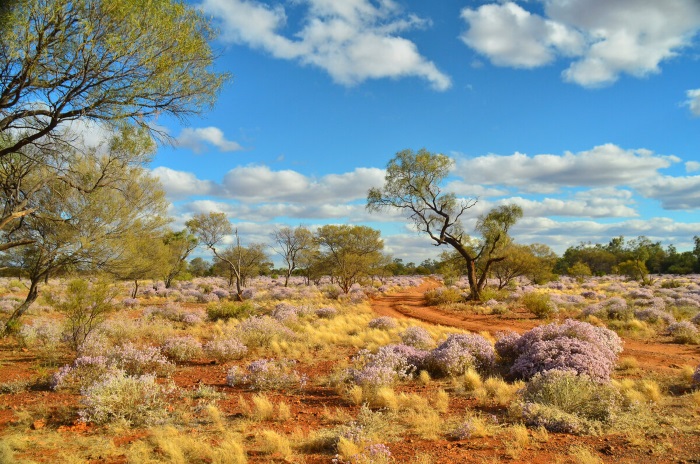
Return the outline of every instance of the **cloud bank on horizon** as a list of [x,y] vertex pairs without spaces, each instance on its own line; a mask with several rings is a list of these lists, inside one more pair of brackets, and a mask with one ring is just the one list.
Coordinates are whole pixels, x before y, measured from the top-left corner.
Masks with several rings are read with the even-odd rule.
[[[399,127],[402,118],[392,111],[393,101],[416,100],[417,113],[433,124],[432,131],[451,141],[443,150],[457,160],[446,189],[464,198],[479,198],[466,226],[473,225],[477,215],[508,201],[523,206],[525,217],[513,231],[521,243],[545,242],[559,252],[581,241],[607,242],[611,237],[644,235],[682,249],[700,232],[700,141],[687,138],[690,131],[648,142],[642,114],[617,119],[619,133],[632,133],[620,143],[606,132],[588,134],[585,140],[576,131],[552,134],[558,140],[560,151],[527,153],[518,147],[504,154],[475,149],[460,139],[453,110],[450,121],[441,119],[446,98],[474,103],[474,95],[488,95],[479,110],[505,133],[529,121],[509,121],[508,82],[549,82],[551,105],[578,105],[581,120],[619,110],[605,99],[624,98],[628,88],[646,83],[648,89],[634,90],[655,95],[654,88],[673,85],[673,101],[660,108],[657,101],[649,105],[648,121],[660,113],[686,118],[687,127],[700,122],[700,80],[676,77],[699,71],[700,2],[695,0],[606,0],[483,1],[450,8],[410,0],[295,0],[286,3],[256,0],[203,0],[197,4],[221,31],[222,56],[236,76],[259,76],[259,87],[250,87],[258,103],[249,117],[238,102],[219,104],[241,113],[234,118],[224,111],[179,132],[172,151],[184,159],[179,165],[160,155],[151,172],[161,179],[180,225],[194,213],[225,211],[253,241],[268,241],[272,226],[362,222],[382,229],[389,253],[415,262],[438,254],[397,211],[371,215],[363,208],[368,188],[381,185],[389,154],[384,147],[405,148],[412,130]],[[354,122],[375,113],[383,129],[375,149],[372,139],[355,127],[337,127],[338,131],[327,134],[352,149],[362,137],[371,139],[357,150],[354,168],[334,164],[333,155],[318,154],[314,165],[293,143],[305,134],[306,138],[323,137],[323,130],[317,129],[334,117]],[[275,112],[285,112],[292,99],[310,117],[271,123]],[[264,86],[273,71],[295,92]],[[254,140],[235,141],[231,134],[255,132]],[[665,142],[688,139],[682,153]],[[317,110],[325,98],[344,103]],[[215,152],[218,166],[204,169]],[[297,71],[306,79],[294,88]],[[440,142],[427,139],[423,143],[429,149]],[[313,79],[320,74],[329,78],[328,84]],[[280,139],[266,149],[270,137]]]

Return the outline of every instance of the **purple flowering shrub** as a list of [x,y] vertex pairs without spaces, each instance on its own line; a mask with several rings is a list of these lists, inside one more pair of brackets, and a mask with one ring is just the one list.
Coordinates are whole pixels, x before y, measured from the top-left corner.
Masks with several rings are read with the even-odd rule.
[[646,307],[641,309],[635,309],[634,313],[634,317],[639,320],[648,322],[653,323],[662,322],[668,325],[672,324],[676,321],[673,315],[657,307]]
[[482,373],[487,373],[494,367],[495,359],[495,349],[488,340],[479,334],[451,334],[448,338],[429,353],[425,360],[425,366],[432,375],[439,376],[453,376],[460,375],[472,368]]
[[512,364],[517,358],[519,354],[517,347],[517,343],[521,336],[517,333],[513,331],[507,332],[500,332],[496,334],[498,338],[494,346],[500,362],[503,364]]
[[187,325],[195,325],[201,323],[203,320],[203,314],[185,310],[175,303],[169,302],[162,306],[153,306],[147,307],[144,311],[143,317],[148,320],[156,318],[160,318],[176,322],[181,322]]
[[275,339],[284,340],[291,340],[296,338],[296,334],[290,329],[273,318],[269,316],[254,316],[244,320],[236,327],[234,335],[241,340],[242,343],[249,347],[256,346],[260,347],[267,346]]
[[390,450],[386,445],[378,443],[366,445],[359,453],[342,458],[338,454],[330,461],[334,464],[387,464],[395,462]]
[[295,361],[283,359],[260,359],[250,363],[244,371],[237,366],[231,367],[227,373],[226,382],[229,386],[245,385],[254,390],[274,390],[289,389],[297,387],[304,388],[306,381],[306,376],[300,374],[292,368],[296,363]]
[[698,366],[696,369],[692,378],[692,381],[694,385],[700,385],[700,365],[698,365]]
[[509,373],[516,378],[529,379],[539,373],[551,370],[571,370],[581,374],[585,374],[597,382],[607,382],[614,368],[618,355],[622,350],[622,340],[612,331],[606,328],[594,326],[588,323],[567,319],[563,324],[554,323],[533,328],[519,337],[510,336],[509,340],[495,344],[500,357],[507,362],[512,362]]
[[412,326],[407,328],[399,334],[403,344],[416,348],[425,350],[433,347],[435,343],[429,333],[425,328],[417,326]]
[[383,330],[388,330],[396,328],[398,325],[397,319],[387,316],[381,316],[370,320],[367,327],[372,328]]
[[82,396],[81,401],[83,407],[79,412],[80,420],[87,423],[104,424],[120,421],[135,427],[156,425],[165,422],[168,416],[168,408],[167,395],[172,392],[173,387],[157,383],[155,375],[149,374],[138,376],[127,375],[124,371],[119,370],[109,373],[100,380],[85,388],[81,392]]
[[246,355],[248,350],[247,348],[240,340],[233,336],[214,339],[204,344],[203,349],[206,356],[213,358],[219,362],[225,362],[240,359]]
[[109,361],[114,363],[117,367],[124,370],[127,374],[134,375],[141,375],[151,373],[160,376],[166,376],[170,374],[174,371],[175,366],[166,358],[158,347],[150,346],[139,348],[131,343],[126,343],[113,349],[108,356]]
[[187,335],[182,337],[173,337],[166,340],[162,347],[162,351],[168,358],[179,362],[190,361],[201,356],[202,354],[202,344],[198,340],[191,336]]
[[376,353],[372,353],[367,350],[362,350],[352,359],[356,367],[348,369],[348,378],[354,383],[363,387],[376,388],[391,385],[398,381],[408,379],[419,370],[425,359],[427,352],[405,345],[387,345],[380,348]]
[[53,390],[70,389],[79,390],[92,384],[109,373],[119,370],[114,363],[104,356],[80,356],[74,360],[71,364],[63,366],[51,376],[50,385]]
[[331,319],[338,315],[338,311],[336,308],[332,307],[322,307],[324,308],[319,308],[315,310],[315,314],[318,318],[325,319]]
[[300,312],[300,308],[294,305],[287,303],[283,302],[276,305],[274,309],[271,314],[271,317],[282,323],[287,322],[293,322],[297,320]]
[[619,392],[612,386],[600,383],[586,375],[570,370],[559,370],[555,369],[536,374],[528,383],[522,393],[522,402],[517,405],[526,423],[531,426],[544,426],[548,431],[568,433],[585,433],[598,430],[604,425],[610,423],[621,408],[622,398]]

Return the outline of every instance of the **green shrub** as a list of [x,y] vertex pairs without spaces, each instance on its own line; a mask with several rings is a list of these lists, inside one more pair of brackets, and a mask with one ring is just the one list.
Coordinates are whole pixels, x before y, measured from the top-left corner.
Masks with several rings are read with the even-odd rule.
[[427,304],[432,305],[440,305],[463,302],[464,298],[461,292],[458,288],[450,287],[440,287],[435,289],[427,291],[424,295]]
[[520,300],[527,310],[531,312],[540,319],[545,319],[550,317],[557,312],[557,307],[551,300],[549,295],[545,293],[529,292],[523,295]]
[[253,305],[248,302],[224,302],[209,303],[206,310],[208,318],[212,321],[223,320],[228,320],[233,318],[238,319],[242,319],[251,315],[254,311]]
[[508,297],[510,292],[506,289],[500,289],[490,286],[486,286],[488,287],[483,288],[480,294],[481,296],[481,300],[485,302],[491,300],[503,301]]
[[534,376],[527,385],[522,394],[521,412],[528,425],[543,426],[551,431],[573,433],[588,432],[600,429],[605,424],[609,423],[621,409],[622,397],[611,385],[596,382],[586,375],[580,375],[572,371],[552,370]]

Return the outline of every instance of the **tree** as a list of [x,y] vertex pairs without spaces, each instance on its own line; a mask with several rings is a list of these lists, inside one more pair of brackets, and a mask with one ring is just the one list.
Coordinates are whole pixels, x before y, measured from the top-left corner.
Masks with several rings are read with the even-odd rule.
[[321,250],[321,260],[327,265],[326,272],[331,274],[346,294],[352,285],[358,282],[363,278],[373,275],[384,263],[382,251],[384,246],[380,236],[380,231],[366,226],[332,225],[327,225],[317,229],[316,238]]
[[556,261],[556,256],[552,250],[546,245],[542,244],[520,245],[516,244],[512,244],[503,250],[503,254],[508,256],[508,259],[494,263],[492,267],[492,271],[499,283],[497,288],[502,289],[515,279],[521,277],[527,277],[533,282],[538,283],[542,283],[551,279],[553,266]]
[[202,277],[208,274],[210,270],[211,266],[209,262],[200,257],[196,257],[190,261],[187,269],[190,274],[196,277]]
[[283,227],[279,229],[275,229],[272,234],[272,237],[277,246],[273,248],[283,259],[287,267],[285,277],[285,287],[288,286],[289,279],[293,272],[300,264],[303,253],[311,248],[313,244],[313,235],[309,229],[303,226],[299,226],[293,229],[289,227]]
[[[271,263],[267,263],[268,259],[263,250],[263,245],[254,244],[247,248],[241,246],[237,230],[234,230],[225,213],[210,212],[209,214],[198,214],[186,223],[187,228],[196,236],[200,243],[204,244],[215,256],[215,260],[223,264],[229,274],[229,285],[231,286],[235,280],[238,299],[242,301],[242,287],[245,283],[246,278],[266,266],[271,268]],[[226,235],[234,234],[234,243],[223,251],[219,245]]]
[[208,43],[214,34],[202,12],[179,1],[169,0],[22,0],[3,4],[2,18],[5,29],[0,39],[0,134],[13,134],[13,140],[0,148],[0,159],[15,153],[32,144],[41,147],[48,141],[72,142],[65,132],[66,124],[76,120],[99,121],[113,126],[129,123],[153,129],[152,118],[164,114],[181,118],[198,113],[212,104],[215,96],[228,76],[211,71],[214,55]]
[[126,236],[124,240],[123,252],[109,268],[109,273],[120,279],[132,281],[134,285],[131,297],[135,299],[138,293],[140,280],[156,278],[160,276],[167,265],[169,257],[167,246],[162,242],[160,230],[153,233]]
[[[166,206],[165,196],[157,180],[151,178],[143,166],[124,166],[121,175],[114,175],[109,184],[102,188],[88,192],[81,191],[60,180],[48,178],[33,195],[31,206],[38,211],[21,218],[22,227],[15,227],[8,235],[8,241],[27,241],[26,246],[10,248],[2,258],[5,265],[21,269],[30,281],[27,297],[11,314],[5,325],[10,331],[16,326],[20,318],[37,298],[41,281],[58,272],[70,270],[81,271],[109,270],[111,266],[123,259],[133,237],[152,236],[166,224],[165,214]],[[73,175],[90,179],[101,172],[100,160],[93,157],[85,157],[72,167]],[[18,162],[23,162],[21,157],[17,157]]]
[[170,288],[174,279],[182,274],[187,269],[187,259],[192,252],[197,247],[198,243],[197,237],[186,229],[177,232],[171,231],[167,231],[162,239],[167,251],[167,256],[163,274],[164,282],[166,288]]
[[461,220],[464,213],[476,204],[476,200],[458,200],[454,193],[443,193],[439,185],[448,175],[454,161],[443,154],[433,154],[422,148],[417,154],[408,149],[400,152],[388,163],[384,187],[369,189],[366,208],[371,211],[379,211],[389,208],[395,208],[406,212],[418,230],[425,233],[439,246],[447,244],[453,247],[465,261],[470,290],[470,299],[480,300],[480,294],[485,284],[491,266],[495,263],[507,259],[502,250],[511,242],[508,232],[522,215],[522,209],[516,205],[504,205],[496,208],[478,218],[476,229],[481,235],[481,239],[474,239],[465,234]]

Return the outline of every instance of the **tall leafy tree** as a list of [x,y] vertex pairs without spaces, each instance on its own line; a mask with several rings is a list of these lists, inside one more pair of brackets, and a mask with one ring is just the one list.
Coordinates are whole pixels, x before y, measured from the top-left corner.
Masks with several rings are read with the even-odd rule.
[[479,300],[491,267],[494,263],[507,259],[504,250],[511,241],[508,231],[522,216],[522,209],[516,205],[502,205],[477,218],[476,230],[481,237],[471,237],[465,231],[462,223],[463,215],[476,204],[476,200],[460,200],[452,193],[442,192],[441,184],[446,178],[453,166],[453,160],[442,154],[437,154],[421,149],[418,153],[408,150],[400,151],[388,164],[383,187],[369,189],[366,207],[371,211],[379,211],[389,208],[403,210],[413,222],[416,228],[430,237],[436,246],[448,245],[454,248],[465,262],[470,290],[470,299]]
[[[150,177],[141,165],[128,165],[113,176],[105,187],[87,192],[71,187],[69,183],[53,178],[42,179],[41,187],[33,194],[31,205],[37,212],[22,217],[22,227],[14,228],[9,235],[9,240],[27,241],[26,246],[10,248],[1,259],[5,265],[20,269],[30,280],[28,293],[24,301],[15,309],[6,322],[6,328],[12,329],[38,296],[40,283],[56,272],[76,270],[81,271],[109,270],[111,266],[124,261],[134,237],[152,236],[166,224],[165,214],[167,205],[163,191],[157,180]],[[90,156],[81,158],[72,168],[73,175],[85,178],[97,176],[101,172],[99,159]],[[18,164],[24,160],[19,156]]]
[[0,158],[10,155],[31,144],[43,146],[48,138],[67,142],[64,124],[76,120],[91,120],[113,125],[130,123],[154,129],[153,118],[163,113],[182,118],[200,111],[210,105],[227,76],[212,71],[214,55],[208,43],[214,33],[201,11],[177,0],[23,0],[4,3],[0,15],[4,29],[0,39],[0,135],[12,134],[12,140],[0,148]]
[[349,291],[350,287],[362,279],[372,275],[386,264],[382,252],[384,244],[380,236],[380,231],[366,226],[332,225],[327,225],[318,229],[316,233],[316,239],[320,247],[319,259],[324,265],[326,273],[330,274],[345,292]]

